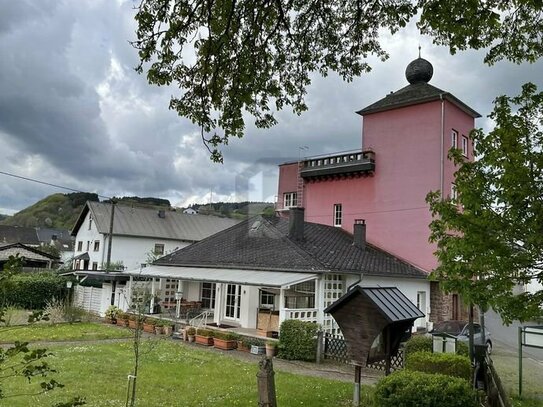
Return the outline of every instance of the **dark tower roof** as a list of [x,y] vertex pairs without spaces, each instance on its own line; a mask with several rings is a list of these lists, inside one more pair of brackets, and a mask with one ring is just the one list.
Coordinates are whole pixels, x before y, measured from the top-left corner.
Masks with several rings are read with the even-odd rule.
[[455,105],[463,111],[474,118],[482,117],[481,115],[450,93],[433,86],[428,83],[431,79],[433,75],[433,67],[431,63],[424,59],[419,57],[411,62],[406,68],[405,75],[409,85],[395,92],[392,92],[382,99],[356,112],[363,116],[369,114],[408,106],[418,104],[430,102],[443,99],[448,101]]
[[410,84],[422,82],[428,83],[431,79],[433,75],[433,67],[430,62],[424,59],[419,57],[410,63],[407,67],[405,72],[406,78]]

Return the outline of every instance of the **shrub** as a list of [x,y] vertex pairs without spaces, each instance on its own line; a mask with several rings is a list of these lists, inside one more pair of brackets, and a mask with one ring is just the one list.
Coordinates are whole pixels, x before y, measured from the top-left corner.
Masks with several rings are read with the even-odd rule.
[[214,331],[213,333],[213,337],[216,338],[227,341],[236,340],[239,338],[239,335],[234,334],[236,333],[225,331]]
[[279,349],[278,356],[281,358],[289,360],[296,360],[315,361],[316,355],[316,336],[318,328],[318,324],[296,320],[286,320],[281,324],[280,333],[280,340],[278,348]]
[[195,335],[196,333],[196,329],[193,327],[188,327],[186,331],[187,333],[187,335]]
[[[421,335],[413,335],[405,344],[405,355],[416,352],[433,352],[433,341],[432,337],[425,336]],[[459,355],[468,356],[469,354],[468,346],[465,342],[457,341],[456,346],[456,353]]]
[[196,334],[200,336],[207,337],[213,337],[214,335],[214,331],[210,329],[200,328],[199,327],[196,331]]
[[460,355],[444,353],[431,353],[422,351],[408,354],[405,363],[405,368],[409,370],[430,373],[438,373],[450,376],[462,378],[470,382],[471,380],[471,364],[469,358]]
[[23,273],[13,276],[10,288],[6,293],[6,302],[12,306],[27,309],[44,309],[48,301],[51,302],[55,298],[61,300],[65,299],[68,291],[65,286],[66,279],[52,272],[39,272],[35,273]]
[[404,370],[396,372],[389,376],[384,378],[378,383],[374,394],[375,400],[375,405],[379,407],[432,407],[436,406],[445,407],[474,407],[478,406],[477,395],[468,382],[462,379],[439,374],[431,374],[420,372]]
[[116,319],[119,312],[121,312],[120,308],[114,305],[110,305],[105,312],[105,316],[110,319]]
[[54,298],[46,302],[45,313],[48,317],[50,323],[53,324],[64,322],[64,302],[60,300]]

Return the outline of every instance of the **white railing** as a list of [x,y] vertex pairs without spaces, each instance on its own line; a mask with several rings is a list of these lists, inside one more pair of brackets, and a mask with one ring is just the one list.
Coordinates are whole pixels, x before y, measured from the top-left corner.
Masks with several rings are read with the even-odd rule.
[[286,320],[291,319],[301,320],[302,321],[318,323],[318,309],[314,308],[302,308],[298,309],[284,309],[284,316]]
[[207,325],[207,318],[214,313],[210,310],[205,311],[193,318],[189,320],[189,325],[195,327],[195,328],[199,328],[203,325]]

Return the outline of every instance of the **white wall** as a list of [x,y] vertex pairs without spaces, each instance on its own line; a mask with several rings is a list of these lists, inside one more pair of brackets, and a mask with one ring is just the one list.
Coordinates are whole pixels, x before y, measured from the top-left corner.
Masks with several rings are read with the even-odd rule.
[[[164,244],[164,254],[167,254],[179,248],[189,246],[189,242],[178,240],[171,240],[143,237],[121,236],[114,235],[112,243],[111,262],[117,262],[122,261],[124,266],[129,270],[139,269],[140,265],[147,262],[148,258],[148,254],[154,252],[155,244]],[[99,233],[93,220],[89,231],[89,220],[91,214],[89,210],[76,236],[75,249],[74,255],[76,256],[86,252],[90,255],[89,269],[92,269],[93,263],[96,262],[99,270],[106,263],[109,240],[106,234]],[[99,250],[94,252],[94,241],[99,241]],[[79,241],[83,241],[82,250],[77,250]],[[89,248],[87,251],[87,244]]]

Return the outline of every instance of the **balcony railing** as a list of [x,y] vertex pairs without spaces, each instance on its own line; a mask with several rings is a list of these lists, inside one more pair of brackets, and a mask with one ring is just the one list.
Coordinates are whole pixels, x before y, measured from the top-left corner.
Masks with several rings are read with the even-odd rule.
[[313,157],[305,160],[300,172],[301,176],[305,179],[355,174],[368,174],[374,172],[375,168],[375,154],[371,151],[352,151],[350,152],[323,156]]

